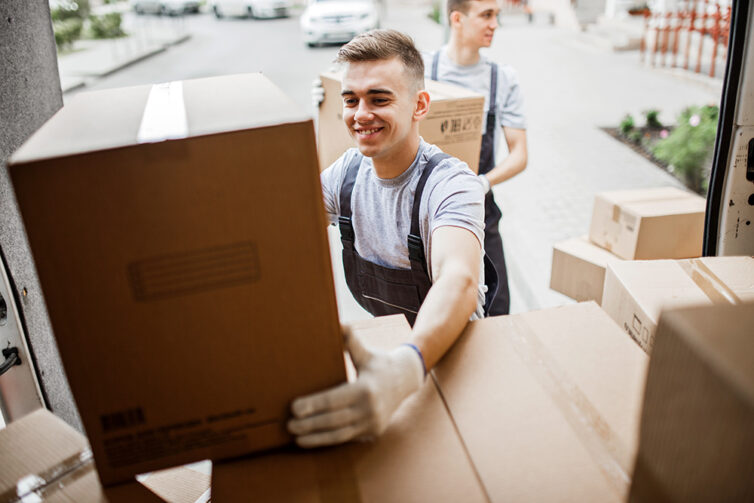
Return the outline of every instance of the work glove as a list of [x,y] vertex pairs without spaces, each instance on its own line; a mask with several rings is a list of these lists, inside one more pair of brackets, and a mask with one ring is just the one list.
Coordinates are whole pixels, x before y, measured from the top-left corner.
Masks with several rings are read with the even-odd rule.
[[488,179],[485,174],[481,174],[477,176],[481,182],[482,182],[484,191],[484,195],[491,191],[491,185]]
[[296,442],[302,447],[315,447],[342,443],[354,439],[367,439],[381,434],[388,426],[391,416],[404,399],[420,388],[425,376],[424,362],[418,349],[409,345],[403,345],[389,352],[371,350],[363,346],[362,342],[347,330],[345,343],[358,374],[356,381],[345,383],[325,391],[296,399],[292,404],[293,419],[288,422],[288,431],[296,437]]
[[319,108],[324,100],[324,89],[320,78],[316,78],[312,81],[311,94],[312,104],[315,109]]

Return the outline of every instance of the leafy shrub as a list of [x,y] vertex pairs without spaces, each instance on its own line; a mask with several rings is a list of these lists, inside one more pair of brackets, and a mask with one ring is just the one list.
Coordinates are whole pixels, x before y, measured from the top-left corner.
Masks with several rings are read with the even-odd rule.
[[678,124],[666,138],[657,142],[653,150],[654,156],[671,167],[673,171],[685,178],[688,186],[699,193],[705,191],[708,180],[707,165],[712,156],[717,128],[719,110],[717,106],[692,106],[683,110],[678,118]]
[[633,116],[629,114],[627,114],[620,123],[619,128],[620,133],[624,136],[628,136],[630,132],[635,128],[635,122]]
[[122,18],[120,13],[116,12],[112,12],[99,16],[91,15],[89,18],[90,25],[89,27],[92,38],[99,39],[116,38],[126,35],[121,26]]
[[64,20],[54,22],[53,25],[55,39],[58,49],[62,50],[72,45],[74,41],[80,38],[83,24],[82,20],[76,17],[72,17]]
[[431,7],[432,9],[428,15],[428,17],[438,24],[442,24],[442,2],[437,0],[433,0]]
[[51,8],[50,13],[52,21],[55,22],[63,21],[74,18],[80,19],[79,6],[75,1],[61,1]]
[[646,123],[647,127],[654,129],[663,129],[663,124],[659,121],[658,117],[660,112],[656,109],[650,109],[645,112]]
[[636,144],[640,144],[643,136],[641,131],[636,129],[632,129],[627,135],[628,139],[632,142]]

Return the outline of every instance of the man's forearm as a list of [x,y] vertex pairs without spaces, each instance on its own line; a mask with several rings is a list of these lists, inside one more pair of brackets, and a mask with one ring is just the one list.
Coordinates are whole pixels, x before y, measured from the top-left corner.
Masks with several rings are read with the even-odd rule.
[[437,280],[428,293],[419,311],[413,330],[412,343],[419,347],[424,358],[427,370],[431,369],[442,357],[455,341],[468,322],[477,305],[477,292],[478,286],[475,278],[461,270],[447,273]]
[[487,178],[491,186],[501,183],[517,175],[525,169],[527,162],[527,158],[526,153],[519,150],[512,152],[489,172],[485,175]]

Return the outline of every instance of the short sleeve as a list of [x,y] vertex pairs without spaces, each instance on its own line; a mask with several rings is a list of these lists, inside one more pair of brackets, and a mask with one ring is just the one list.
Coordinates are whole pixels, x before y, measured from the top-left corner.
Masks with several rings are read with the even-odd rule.
[[339,201],[341,188],[346,168],[352,158],[352,151],[348,150],[343,154],[332,164],[327,168],[321,172],[320,177],[323,194],[324,205],[330,224],[336,224],[340,213]]
[[484,240],[484,191],[481,183],[476,175],[463,163],[454,159],[463,169],[456,167],[449,169],[437,169],[432,175],[437,181],[433,186],[429,197],[430,233],[439,227],[450,226],[465,228],[474,234],[483,248]]
[[501,67],[498,94],[501,98],[498,102],[498,112],[501,126],[519,129],[526,129],[526,121],[524,113],[524,100],[517,73],[512,67],[506,65]]

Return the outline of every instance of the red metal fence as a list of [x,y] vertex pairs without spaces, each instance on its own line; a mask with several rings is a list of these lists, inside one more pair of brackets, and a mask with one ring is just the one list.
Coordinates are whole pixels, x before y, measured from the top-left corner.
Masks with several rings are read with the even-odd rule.
[[718,64],[726,60],[730,33],[731,0],[690,0],[677,2],[677,8],[664,11],[645,10],[644,14],[645,20],[643,37],[641,42],[640,53],[641,60],[649,62],[652,66],[679,67],[701,73],[703,67],[708,67],[709,76],[714,78]]

